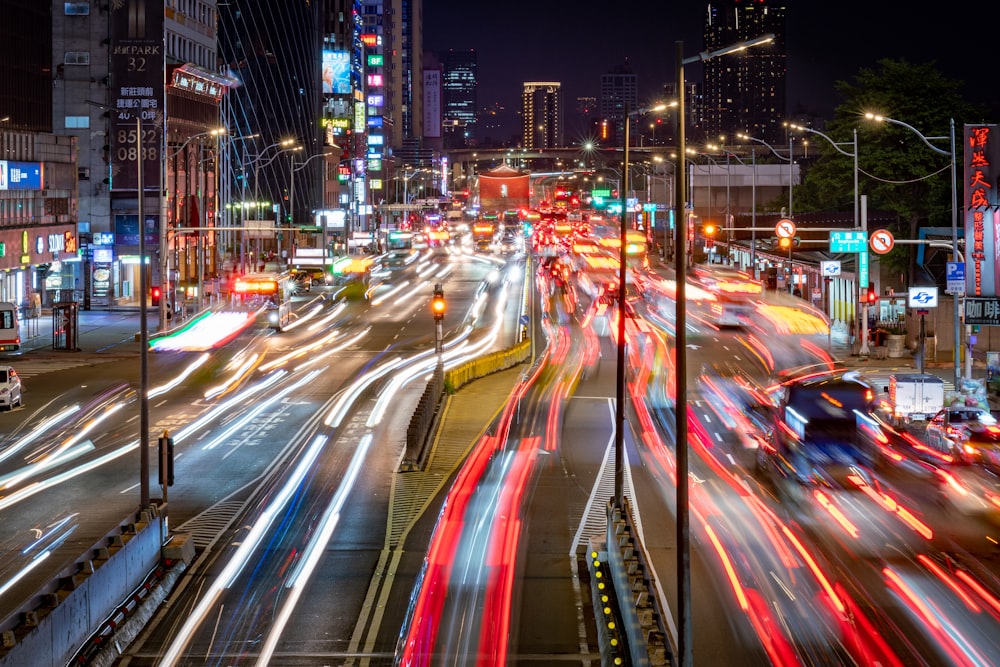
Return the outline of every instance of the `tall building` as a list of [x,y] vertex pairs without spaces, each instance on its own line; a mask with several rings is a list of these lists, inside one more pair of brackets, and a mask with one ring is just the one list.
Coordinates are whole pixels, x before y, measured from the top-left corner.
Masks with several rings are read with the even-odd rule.
[[443,144],[445,148],[464,148],[476,145],[476,126],[478,106],[477,84],[478,62],[477,53],[474,49],[457,51],[451,50],[439,54],[442,82],[442,104]]
[[704,61],[703,116],[705,138],[716,138],[743,132],[770,142],[783,139],[782,122],[786,112],[786,74],[787,64],[785,34],[786,3],[782,0],[715,0],[709,3],[704,30],[705,51],[712,51],[772,32],[776,37],[772,43]]
[[542,149],[563,147],[563,120],[561,83],[557,82],[525,82],[523,86],[522,103],[522,146],[526,149]]
[[[225,123],[228,130],[231,164],[240,166],[233,173],[236,208],[245,220],[255,220],[265,225],[284,225],[294,220],[298,225],[309,219],[307,208],[321,202],[323,165],[320,160],[306,161],[324,152],[326,137],[320,122],[324,104],[322,81],[322,38],[324,2],[290,2],[274,3],[267,0],[232,0],[219,6],[219,59],[241,83],[233,91],[226,107]],[[271,250],[281,241],[287,249],[288,238],[273,238]],[[282,234],[267,232],[268,238]],[[304,167],[296,171],[295,161]]]
[[601,75],[600,86],[600,116],[604,125],[601,138],[603,142],[611,142],[617,145],[623,141],[624,131],[624,111],[626,103],[630,109],[638,109],[638,85],[637,76],[626,65],[617,67],[611,72]]

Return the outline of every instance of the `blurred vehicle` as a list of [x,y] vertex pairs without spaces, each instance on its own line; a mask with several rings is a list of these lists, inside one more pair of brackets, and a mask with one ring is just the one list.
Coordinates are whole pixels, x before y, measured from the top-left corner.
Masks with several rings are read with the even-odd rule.
[[22,405],[22,400],[21,396],[22,390],[20,378],[15,370],[9,366],[0,366],[0,407],[10,409]]
[[313,283],[313,279],[310,273],[302,272],[293,273],[294,292],[298,294],[310,292]]
[[890,376],[888,389],[887,410],[893,423],[898,424],[914,421],[922,421],[939,412],[944,406],[944,383],[942,379],[930,374],[918,374],[895,374]]
[[7,352],[16,351],[20,349],[20,338],[18,310],[14,303],[6,302],[0,302],[0,351]]
[[477,240],[475,246],[476,252],[480,252],[487,253],[491,251],[491,243],[486,240]]
[[856,486],[847,481],[848,476],[859,474],[877,464],[878,442],[886,440],[879,425],[871,416],[875,391],[854,372],[846,371],[810,372],[790,379],[771,389],[775,402],[770,441],[757,449],[757,469],[773,481],[788,487],[816,484],[830,488],[852,489]]
[[926,426],[925,439],[928,446],[941,454],[948,456],[956,463],[982,463],[1000,471],[1000,426],[990,412],[978,407],[956,406],[944,408],[932,417]]

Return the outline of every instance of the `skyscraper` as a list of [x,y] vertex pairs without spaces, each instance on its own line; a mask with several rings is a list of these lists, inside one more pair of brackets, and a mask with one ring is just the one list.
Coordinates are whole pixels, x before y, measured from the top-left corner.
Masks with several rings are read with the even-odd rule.
[[638,109],[638,85],[637,76],[626,65],[617,67],[611,72],[601,75],[600,88],[600,114],[602,121],[606,122],[608,136],[602,139],[616,144],[620,143],[624,134],[624,111],[626,103],[630,109]]
[[783,138],[782,123],[786,110],[786,85],[785,2],[781,0],[715,0],[709,3],[704,30],[705,51],[713,51],[738,42],[752,39],[771,32],[776,37],[771,44],[708,60],[704,64],[703,114],[705,137],[715,139],[721,135],[730,136],[738,132],[745,132],[770,142]]
[[476,145],[476,127],[478,103],[477,86],[478,61],[476,51],[471,49],[458,51],[450,50],[439,54],[442,71],[442,93],[444,148],[462,148]]
[[523,86],[522,103],[522,146],[526,149],[535,149],[563,147],[563,116],[561,100],[562,94],[560,82],[525,82]]

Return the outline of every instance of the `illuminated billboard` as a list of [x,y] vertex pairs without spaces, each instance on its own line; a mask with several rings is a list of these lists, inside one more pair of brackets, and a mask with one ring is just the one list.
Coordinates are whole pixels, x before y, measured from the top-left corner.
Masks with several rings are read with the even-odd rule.
[[1000,163],[1000,126],[994,124],[968,125],[964,125],[964,206],[959,210],[964,210],[965,266],[966,294],[970,297],[995,297],[1000,295],[1000,274],[997,270],[997,264],[1000,259],[1000,197],[997,192],[997,180],[1000,170],[991,166]]
[[0,160],[0,190],[42,190],[41,163],[33,162],[21,162]]
[[350,81],[350,57],[347,51],[322,50],[322,77],[324,94],[350,94],[351,90]]

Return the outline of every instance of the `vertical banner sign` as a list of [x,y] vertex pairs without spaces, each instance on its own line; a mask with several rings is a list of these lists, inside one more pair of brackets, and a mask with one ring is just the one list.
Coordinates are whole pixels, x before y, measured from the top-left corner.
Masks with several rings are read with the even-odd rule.
[[1000,176],[1000,138],[997,134],[998,125],[968,125],[964,125],[964,230],[966,242],[966,293],[970,296],[997,296],[1000,291],[997,264],[1000,260],[1000,208],[1000,198],[997,193]]
[[[163,3],[152,0],[117,0],[111,3],[111,50],[110,54],[111,88],[111,129],[112,190],[135,190],[138,186],[136,159],[142,160],[144,189],[158,191],[160,187],[160,151],[164,112],[164,56],[163,52],[164,12]],[[137,135],[137,118],[141,119],[141,137]]]
[[442,122],[442,96],[441,71],[436,69],[425,69],[423,73],[423,137],[428,138],[440,138]]

